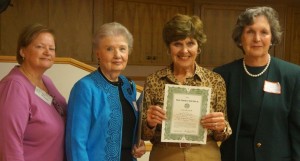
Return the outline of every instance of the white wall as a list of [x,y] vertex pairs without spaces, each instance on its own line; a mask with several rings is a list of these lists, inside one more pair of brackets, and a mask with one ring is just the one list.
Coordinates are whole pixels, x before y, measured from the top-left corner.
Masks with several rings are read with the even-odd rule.
[[[89,72],[68,64],[54,64],[50,69],[46,71],[45,75],[49,76],[50,77],[57,88],[66,99],[67,100],[68,100],[70,91],[73,86],[77,81],[78,80],[88,74],[89,74]],[[18,63],[2,63],[1,61],[0,66],[0,79],[1,79]]]

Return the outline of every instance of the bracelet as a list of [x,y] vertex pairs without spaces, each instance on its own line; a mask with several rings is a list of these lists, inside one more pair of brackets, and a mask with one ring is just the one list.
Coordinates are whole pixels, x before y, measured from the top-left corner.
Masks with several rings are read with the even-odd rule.
[[220,131],[214,131],[220,134],[222,133],[223,135],[227,130],[227,126],[225,126],[224,130]]
[[224,130],[221,132],[224,133],[227,131],[227,126],[225,126]]

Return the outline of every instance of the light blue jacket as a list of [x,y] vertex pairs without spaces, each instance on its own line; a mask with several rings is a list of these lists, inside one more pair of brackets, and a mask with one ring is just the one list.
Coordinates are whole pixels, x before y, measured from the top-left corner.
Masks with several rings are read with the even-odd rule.
[[[75,84],[71,91],[68,106],[67,120],[66,137],[66,152],[68,161],[120,161],[122,138],[122,128],[123,124],[122,109],[119,94],[118,87],[111,84],[97,71],[95,71],[81,79]],[[128,81],[126,77],[120,76],[123,82],[122,89],[125,98],[130,104],[133,109],[136,118],[135,129],[137,128],[138,114],[137,108],[134,106],[136,99],[136,88],[134,83]],[[132,160],[134,161],[137,159],[133,158]],[[137,138],[134,136],[128,136],[131,137]]]

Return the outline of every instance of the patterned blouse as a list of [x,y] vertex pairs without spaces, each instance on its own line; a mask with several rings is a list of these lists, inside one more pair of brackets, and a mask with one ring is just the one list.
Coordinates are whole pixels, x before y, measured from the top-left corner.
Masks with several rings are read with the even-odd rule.
[[[159,124],[154,128],[148,128],[146,120],[147,116],[148,105],[158,105],[163,108],[165,84],[180,84],[173,74],[173,63],[170,66],[160,70],[148,76],[145,83],[144,92],[143,108],[142,139],[147,140],[151,140],[152,144],[159,143],[161,139],[161,124]],[[211,93],[210,112],[223,112],[225,117],[226,123],[226,129],[223,133],[219,133],[209,130],[208,131],[208,136],[212,137],[215,141],[224,141],[230,136],[232,132],[227,120],[226,101],[226,90],[225,83],[222,77],[218,74],[210,70],[203,68],[196,64],[196,69],[194,74],[192,77],[186,78],[186,82],[182,85],[196,86],[209,87],[211,88]]]

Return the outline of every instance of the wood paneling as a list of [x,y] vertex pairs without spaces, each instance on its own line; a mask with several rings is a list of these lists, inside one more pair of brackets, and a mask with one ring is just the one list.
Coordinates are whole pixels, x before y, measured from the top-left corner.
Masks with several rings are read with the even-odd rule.
[[287,40],[289,43],[288,48],[291,49],[286,51],[288,51],[287,56],[291,63],[292,62],[298,64],[300,64],[300,9],[298,8],[296,9],[291,9],[291,25],[289,33],[290,39],[291,40]]
[[220,6],[214,5],[202,5],[201,8],[201,18],[204,24],[204,30],[207,35],[207,42],[204,46],[200,55],[200,65],[211,68],[217,66],[221,65],[242,57],[242,52],[236,46],[233,42],[231,36],[233,27],[234,27],[237,17],[245,7]]
[[13,7],[8,7],[6,11],[2,13],[1,12],[0,26],[1,24],[0,31],[0,40],[1,38],[0,47],[0,55],[16,55],[16,49],[18,36],[21,31],[23,27],[36,22],[48,25],[49,22],[48,17],[49,17],[48,10],[48,1],[44,0],[25,0],[27,1],[20,0],[17,0],[13,1]]
[[80,60],[84,62],[90,62],[93,60],[92,49],[92,42],[91,40],[93,32],[93,1],[67,0],[69,1],[49,1],[49,26],[55,29],[57,40],[56,38],[57,48],[57,56],[71,57]]
[[[231,37],[233,29],[237,19],[238,15],[247,8],[255,6],[257,5],[245,5],[241,4],[229,5],[207,4],[199,4],[200,10],[201,19],[203,20],[205,33],[207,34],[208,42],[204,45],[200,58],[199,63],[203,66],[210,68],[212,68],[232,61],[241,58],[243,55],[242,51],[235,45]],[[270,50],[269,53],[274,56],[284,59],[284,52],[285,42],[283,41],[282,43],[277,45]],[[276,6],[274,7],[279,13],[279,19],[285,34],[286,10],[282,7]]]
[[153,7],[153,11],[152,40],[152,54],[154,58],[153,62],[155,62],[151,64],[166,65],[168,65],[171,61],[170,55],[168,54],[167,53],[167,48],[163,40],[162,36],[162,32],[164,24],[172,18],[176,13],[188,14],[188,8],[185,6],[181,6],[161,5],[157,5]]
[[93,1],[81,1],[77,0],[59,1],[33,0],[13,0],[13,7],[10,7],[2,14],[0,23],[1,27],[0,35],[1,41],[1,48],[0,55],[15,55],[18,36],[22,29],[26,26],[33,23],[40,23],[46,25],[55,30],[56,38],[56,42],[57,56],[71,57],[86,62],[92,61],[91,50],[91,36],[93,32],[92,28],[93,24]]
[[285,57],[286,40],[285,42],[286,35],[287,31],[288,33],[287,27],[288,23],[287,25],[287,10],[286,6],[278,5],[273,5],[275,6],[271,6],[278,12],[278,17],[281,28],[283,33],[282,36],[281,42],[273,47],[270,51],[270,53],[271,55],[276,57],[282,59],[286,60]]
[[129,57],[129,64],[135,64],[139,62],[145,62],[146,58],[144,57],[147,55],[151,55],[151,50],[152,28],[149,26],[152,26],[152,6],[144,3],[129,2],[123,1],[115,1],[114,10],[114,21],[116,21],[122,24],[127,27],[129,31],[133,34],[134,40],[134,42],[133,51]]
[[162,37],[162,29],[165,23],[172,17],[177,13],[181,13],[186,14],[189,10],[187,4],[182,4],[178,5],[174,4],[171,5],[167,4],[154,3],[134,1],[134,2],[126,0],[114,0],[114,21],[119,22],[128,28],[133,35],[134,39],[134,46],[132,54],[129,57],[129,65],[166,65],[170,63],[169,57],[166,53],[167,50],[164,44]]
[[169,64],[169,55],[166,55],[166,48],[162,39],[162,29],[164,24],[173,16],[177,13],[181,13],[200,16],[203,21],[208,40],[204,46],[199,57],[200,65],[210,68],[221,65],[241,57],[242,53],[234,44],[231,38],[231,33],[237,17],[241,11],[250,6],[259,6],[266,5],[274,7],[279,13],[279,17],[283,30],[283,40],[281,44],[276,46],[269,52],[275,56],[300,65],[300,21],[300,0],[246,0],[242,1],[238,0],[134,0],[93,0],[89,1],[79,0],[55,0],[51,1],[47,0],[12,0],[13,7],[8,7],[7,10],[0,15],[0,55],[15,55],[18,35],[22,28],[32,23],[37,22],[47,25],[56,31],[57,56],[70,57],[93,65],[98,64],[92,51],[92,34],[104,23],[114,21],[118,21],[127,27],[134,36],[134,49],[129,58],[129,65],[144,65],[148,66]]

